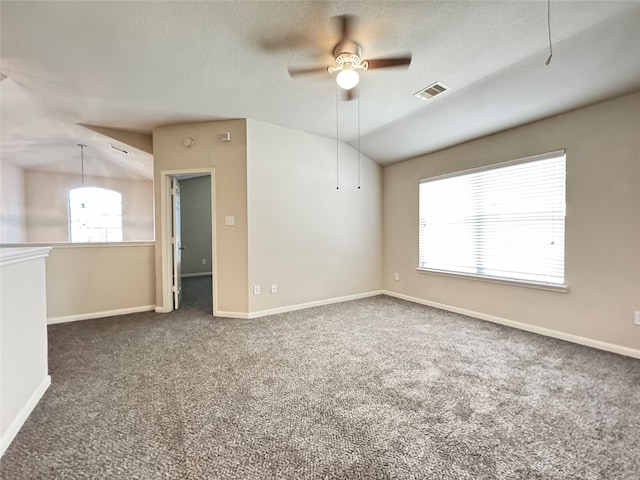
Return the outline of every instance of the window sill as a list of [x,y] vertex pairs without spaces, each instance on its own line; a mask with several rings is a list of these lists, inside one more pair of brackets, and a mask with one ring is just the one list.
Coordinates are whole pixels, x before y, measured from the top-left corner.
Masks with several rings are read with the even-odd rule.
[[10,247],[32,247],[49,246],[56,249],[75,248],[103,248],[120,247],[155,246],[155,241],[151,240],[146,241],[133,241],[111,242],[43,242],[19,243],[6,243],[0,244],[1,248]]
[[415,270],[419,273],[440,275],[457,278],[461,278],[492,283],[537,289],[562,293],[567,293],[569,289],[567,285],[562,285],[548,284],[540,282],[536,282],[520,280],[506,279],[495,277],[489,277],[465,273],[461,273],[425,268],[416,268]]

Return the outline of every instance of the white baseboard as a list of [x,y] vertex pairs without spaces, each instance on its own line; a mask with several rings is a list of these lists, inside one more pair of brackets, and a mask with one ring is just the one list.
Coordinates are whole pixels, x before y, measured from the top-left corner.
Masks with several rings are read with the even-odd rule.
[[32,394],[5,431],[0,438],[0,457],[3,455],[31,413],[50,385],[51,383],[51,377],[47,374]]
[[247,319],[249,318],[249,314],[242,312],[227,311],[215,310],[213,314],[216,317],[228,318],[241,319]]
[[263,310],[249,313],[247,318],[251,319],[282,313],[299,310],[325,305],[360,299],[383,294],[384,292],[379,290],[340,297],[336,297],[327,299],[292,305]]
[[212,274],[212,272],[200,272],[198,273],[193,273],[181,274],[181,278],[197,277],[204,276],[211,276]]
[[150,311],[158,311],[155,305],[145,305],[147,306],[132,307],[120,309],[96,312],[49,318],[47,320],[47,325],[93,319],[135,313]]
[[542,327],[532,325],[495,316],[469,310],[402,294],[386,290],[381,293],[394,297],[416,303],[437,308],[448,311],[487,321],[535,333],[545,336],[556,338],[586,346],[618,354],[640,359],[640,350],[609,343]]

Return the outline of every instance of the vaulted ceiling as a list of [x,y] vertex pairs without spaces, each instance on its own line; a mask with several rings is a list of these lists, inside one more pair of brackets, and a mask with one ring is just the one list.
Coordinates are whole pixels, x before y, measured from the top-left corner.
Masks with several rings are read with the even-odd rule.
[[[115,165],[124,163],[107,146],[107,138],[77,125],[90,125],[142,132],[167,124],[234,118],[250,118],[327,137],[336,137],[336,112],[339,116],[338,138],[355,146],[360,144],[361,151],[380,164],[388,164],[589,104],[640,89],[640,1],[550,1],[553,58],[548,67],[547,1],[275,1],[25,2],[1,1],[1,72],[8,77],[0,83],[2,159],[33,169],[77,157],[77,142],[90,143],[88,154]],[[411,52],[414,59],[408,69],[371,70],[361,75],[359,101],[336,102],[335,73],[291,79],[287,67],[329,64],[338,33],[332,17],[343,14],[357,16],[353,35],[362,46],[365,59]],[[438,80],[451,90],[429,101],[418,100],[413,94]],[[135,175],[149,176],[150,156],[134,148],[131,162]]]

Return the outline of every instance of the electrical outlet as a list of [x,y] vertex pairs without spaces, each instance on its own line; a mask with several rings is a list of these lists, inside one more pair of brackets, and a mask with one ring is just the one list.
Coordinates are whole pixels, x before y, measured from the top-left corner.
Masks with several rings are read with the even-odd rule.
[[635,313],[635,317],[634,322],[635,324],[640,326],[640,310],[636,310]]
[[203,257],[202,261],[202,265],[206,265],[207,262],[205,257],[204,259]]
[[271,294],[276,294],[277,292],[277,284],[271,284],[271,289],[270,287]]
[[261,291],[260,285],[256,285],[253,287],[253,291],[254,295],[260,295]]
[[394,276],[395,281],[399,281],[400,278],[399,273],[395,273]]

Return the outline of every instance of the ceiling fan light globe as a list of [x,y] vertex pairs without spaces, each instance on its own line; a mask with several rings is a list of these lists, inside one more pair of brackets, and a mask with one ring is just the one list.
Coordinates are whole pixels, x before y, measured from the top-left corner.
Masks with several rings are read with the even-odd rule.
[[354,70],[343,70],[338,73],[336,78],[336,82],[342,89],[349,90],[353,88],[357,85],[359,81],[359,77],[358,73]]

